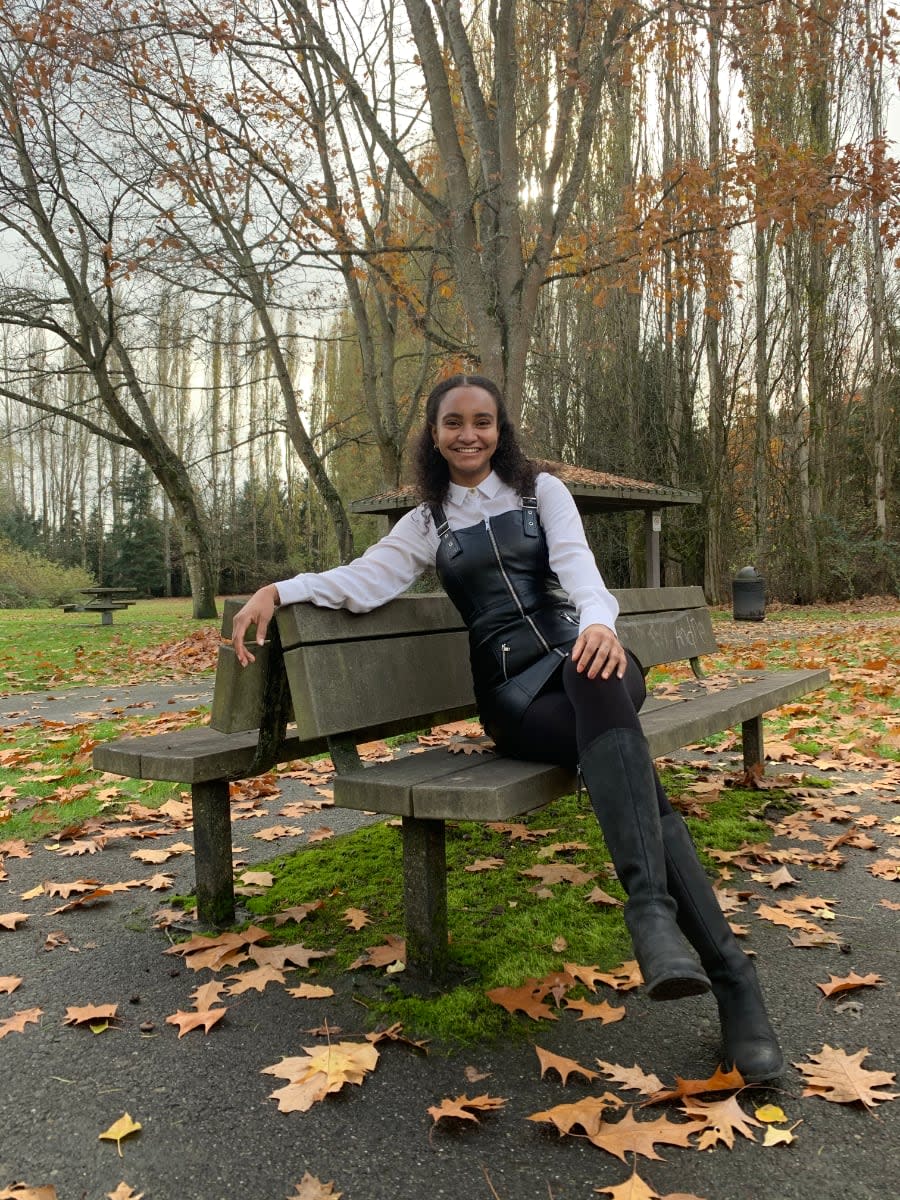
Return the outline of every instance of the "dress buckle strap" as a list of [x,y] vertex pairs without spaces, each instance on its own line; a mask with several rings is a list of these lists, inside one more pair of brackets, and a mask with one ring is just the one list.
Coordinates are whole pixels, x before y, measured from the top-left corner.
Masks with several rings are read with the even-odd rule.
[[532,496],[522,496],[523,531],[526,537],[537,537],[539,534],[539,525],[537,509],[538,506],[536,497]]
[[430,509],[436,528],[436,532],[441,542],[451,557],[455,557],[462,552],[462,547],[450,527],[449,522],[441,505],[430,505]]

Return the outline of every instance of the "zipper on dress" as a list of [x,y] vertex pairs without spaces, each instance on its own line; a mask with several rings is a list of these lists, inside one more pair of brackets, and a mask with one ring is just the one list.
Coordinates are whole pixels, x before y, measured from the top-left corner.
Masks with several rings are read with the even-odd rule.
[[507,573],[501,557],[499,549],[490,524],[490,518],[485,518],[485,524],[494,553],[500,570],[511,596],[514,600],[522,618],[526,621],[546,651],[550,652],[552,648],[543,636],[530,616],[526,613]]
[[501,644],[502,666],[503,676],[505,681],[508,680],[507,660],[507,656],[511,648],[507,643]]

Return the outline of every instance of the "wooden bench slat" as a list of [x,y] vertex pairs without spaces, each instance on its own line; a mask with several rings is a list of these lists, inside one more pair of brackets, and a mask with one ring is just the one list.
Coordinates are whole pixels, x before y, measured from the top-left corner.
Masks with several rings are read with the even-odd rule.
[[419,634],[384,641],[364,641],[327,645],[318,644],[286,650],[284,656],[298,732],[302,739],[330,735],[415,717],[422,728],[436,712],[474,705],[466,634],[448,631],[425,639]]
[[676,612],[637,616],[622,616],[617,621],[617,631],[623,644],[635,654],[645,669],[674,661],[695,658],[705,654],[715,653],[718,648],[708,610],[695,608]]
[[[247,778],[257,756],[257,730],[228,735],[205,726],[147,737],[124,738],[94,747],[93,760],[95,768],[132,778],[149,779],[193,784],[221,778],[232,780]],[[289,729],[278,755],[268,766],[328,751],[325,739],[309,742],[302,742],[293,730]]]
[[641,720],[653,757],[669,753],[683,746],[762,715],[798,697],[825,685],[829,678],[828,671],[804,669],[767,674],[755,680],[744,682],[727,689],[714,691],[686,701],[678,701],[642,712]]

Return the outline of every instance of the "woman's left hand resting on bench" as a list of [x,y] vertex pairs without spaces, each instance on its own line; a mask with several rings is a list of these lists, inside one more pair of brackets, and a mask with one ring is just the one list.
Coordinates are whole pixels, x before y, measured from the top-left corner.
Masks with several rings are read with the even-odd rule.
[[280,602],[277,586],[271,583],[259,589],[246,603],[234,617],[232,629],[232,646],[239,662],[243,667],[254,661],[256,657],[246,648],[245,637],[250,626],[256,625],[255,643],[259,646],[264,645],[268,626]]

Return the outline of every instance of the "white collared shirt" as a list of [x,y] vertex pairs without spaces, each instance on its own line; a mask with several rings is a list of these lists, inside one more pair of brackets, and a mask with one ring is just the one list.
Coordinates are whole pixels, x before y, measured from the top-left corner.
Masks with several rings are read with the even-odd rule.
[[[304,601],[325,607],[367,612],[402,594],[428,568],[434,566],[439,540],[428,508],[422,505],[404,515],[389,533],[353,562],[319,573],[303,573],[276,584],[282,605]],[[539,473],[536,482],[537,509],[548,547],[550,567],[578,613],[580,631],[595,622],[614,629],[619,605],[605,585],[586,540],[580,515],[568,490],[554,475]],[[522,505],[522,498],[493,472],[473,489],[451,483],[443,508],[451,529],[466,529]]]

